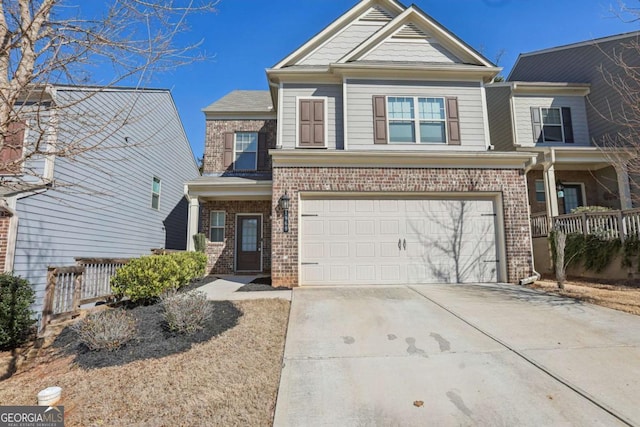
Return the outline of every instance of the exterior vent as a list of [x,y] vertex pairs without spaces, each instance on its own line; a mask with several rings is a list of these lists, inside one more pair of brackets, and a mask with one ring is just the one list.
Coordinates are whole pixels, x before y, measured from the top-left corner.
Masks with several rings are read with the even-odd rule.
[[388,11],[384,9],[380,6],[375,6],[361,19],[364,21],[380,21],[387,22],[392,20],[393,16]]
[[425,39],[429,37],[426,33],[416,26],[416,25],[412,23],[406,25],[399,30],[393,37],[395,38],[412,39]]

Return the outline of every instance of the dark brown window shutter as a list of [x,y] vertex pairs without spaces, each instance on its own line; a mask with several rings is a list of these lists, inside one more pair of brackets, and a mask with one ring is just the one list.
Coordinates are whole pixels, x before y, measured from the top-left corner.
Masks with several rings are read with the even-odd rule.
[[531,107],[531,114],[533,130],[533,138],[535,142],[543,142],[542,123],[540,109],[536,107]]
[[448,139],[448,145],[461,145],[460,127],[459,120],[458,99],[455,97],[446,97],[447,115]]
[[267,135],[266,133],[258,133],[258,165],[257,169],[260,171],[264,171],[268,170],[268,160],[269,156],[268,152]]
[[310,99],[308,100],[300,100],[299,107],[299,145],[302,147],[325,147],[325,124],[326,126],[324,100],[316,100]]
[[233,132],[228,132],[224,134],[224,160],[223,167],[228,170],[232,165],[234,161],[233,155],[234,151],[234,147],[235,135]]
[[26,124],[24,121],[17,122],[13,121],[8,126],[7,133],[4,138],[4,143],[2,148],[0,151],[0,164],[10,166],[6,168],[0,168],[0,174],[15,174],[19,173],[21,166],[18,164],[11,164],[21,160],[24,146],[24,139]]
[[386,105],[386,100],[385,96],[373,96],[373,111],[374,133],[374,144],[387,144],[387,128]]
[[573,130],[572,121],[571,109],[567,107],[562,107],[562,116],[564,131],[564,135],[565,143],[575,143]]

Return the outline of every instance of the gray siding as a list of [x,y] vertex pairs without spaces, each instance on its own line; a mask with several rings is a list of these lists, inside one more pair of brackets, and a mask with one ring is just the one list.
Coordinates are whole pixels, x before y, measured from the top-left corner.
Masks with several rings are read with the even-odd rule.
[[621,98],[612,88],[605,78],[601,69],[618,76],[623,76],[622,72],[611,59],[616,55],[622,55],[631,66],[640,67],[640,57],[636,49],[628,49],[623,45],[633,42],[638,43],[638,36],[631,36],[625,39],[621,39],[553,51],[536,55],[521,57],[509,77],[510,81],[535,81],[591,83],[591,93],[588,97],[587,112],[591,137],[594,143],[601,145],[607,140],[616,140],[621,128],[614,123],[623,113]]
[[[105,148],[74,159],[56,158],[55,178],[60,187],[56,190],[18,200],[17,207],[19,223],[14,272],[26,278],[34,285],[37,296],[35,309],[41,311],[43,300],[47,266],[74,265],[74,257],[134,257],[150,253],[150,249],[170,246],[184,250],[186,242],[186,206],[183,200],[183,183],[198,176],[197,167],[170,94],[163,92],[140,92],[118,91],[97,94],[65,114],[64,119],[76,118],[76,122],[61,120],[59,141],[70,141],[87,138]],[[151,209],[151,188],[154,175],[161,179],[160,210]],[[83,96],[77,92],[60,92],[62,98]],[[130,147],[113,149],[107,147],[122,146],[126,136],[129,140]],[[91,128],[83,127],[88,121],[102,117]],[[109,124],[107,118],[115,118]]]
[[523,146],[535,146],[536,142],[533,135],[533,128],[531,116],[531,107],[541,107],[545,108],[554,107],[558,108],[565,107],[571,108],[572,122],[575,142],[570,146],[588,146],[590,145],[585,102],[584,98],[580,96],[567,96],[545,97],[524,96],[514,95],[514,101],[515,111],[514,111],[516,131],[516,143]]
[[386,22],[368,22],[366,23],[357,23],[348,27],[304,60],[299,63],[302,65],[327,65],[336,62],[371,36],[386,24]]
[[440,144],[429,145],[425,144],[400,144],[374,145],[373,126],[373,109],[372,100],[374,95],[401,96],[458,97],[462,146],[446,146],[446,150],[474,150],[485,151],[487,142],[485,133],[483,101],[480,83],[464,82],[402,81],[372,80],[358,80],[354,79],[347,82],[347,140],[348,150],[441,150],[444,146]]
[[452,64],[461,62],[457,57],[437,43],[430,43],[426,41],[400,41],[388,40],[363,57],[362,60],[373,61],[396,61],[442,63]]
[[511,151],[515,150],[514,141],[514,136],[510,104],[511,87],[487,86],[486,90],[487,106],[491,139],[491,143],[497,151]]
[[343,99],[342,85],[333,85],[327,84],[323,85],[305,84],[285,84],[283,90],[283,110],[281,114],[282,126],[282,145],[285,149],[295,148],[296,144],[298,128],[297,119],[297,97],[328,97],[328,115],[327,119],[328,131],[327,149],[343,149],[344,145],[343,104]]

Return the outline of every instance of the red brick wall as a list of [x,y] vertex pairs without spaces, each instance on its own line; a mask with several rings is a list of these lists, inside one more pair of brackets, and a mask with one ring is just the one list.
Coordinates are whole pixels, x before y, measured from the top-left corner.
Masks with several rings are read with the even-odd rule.
[[513,283],[532,274],[531,238],[528,212],[526,187],[522,170],[418,169],[318,168],[273,168],[273,201],[279,200],[286,190],[291,198],[289,233],[282,233],[283,219],[277,203],[273,203],[272,275],[274,286],[282,286],[293,287],[298,285],[298,191],[347,192],[462,192],[477,191],[502,193],[504,212],[508,281]]
[[0,210],[0,273],[4,272],[7,252],[8,244],[9,227],[10,219],[11,218],[8,212]]
[[210,211],[225,211],[225,243],[213,243],[207,240],[207,253],[209,260],[207,271],[211,274],[234,274],[236,226],[236,214],[240,213],[263,214],[263,269],[266,273],[271,270],[271,201],[216,201],[216,202],[202,202],[201,231],[209,238]]
[[[206,125],[206,133],[204,159],[204,174],[222,173],[228,171],[224,167],[224,134],[228,132],[263,132],[267,134],[267,143],[270,150],[276,147],[277,129],[276,120],[207,120]],[[271,170],[270,158],[267,171]]]

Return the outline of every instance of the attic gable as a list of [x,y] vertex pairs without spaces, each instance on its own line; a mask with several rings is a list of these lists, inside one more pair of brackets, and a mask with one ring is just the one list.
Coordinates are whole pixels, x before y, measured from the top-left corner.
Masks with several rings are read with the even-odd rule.
[[328,65],[335,62],[369,38],[405,10],[405,6],[394,0],[362,0],[339,18],[299,48],[273,67],[273,69],[279,69],[294,65]]
[[[421,63],[465,64],[489,67],[496,67],[491,62],[413,4],[371,37],[337,62],[339,64],[363,61],[399,61]],[[408,43],[400,46],[401,42]]]

